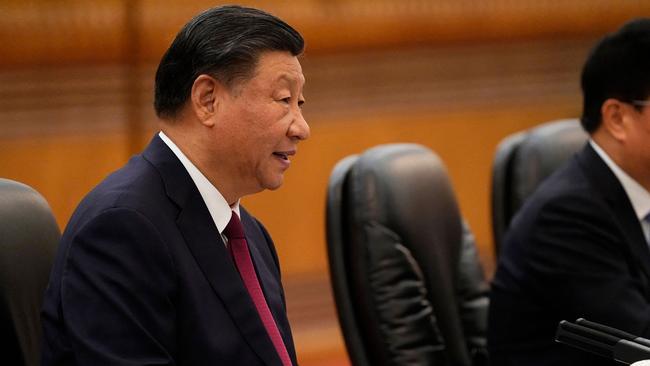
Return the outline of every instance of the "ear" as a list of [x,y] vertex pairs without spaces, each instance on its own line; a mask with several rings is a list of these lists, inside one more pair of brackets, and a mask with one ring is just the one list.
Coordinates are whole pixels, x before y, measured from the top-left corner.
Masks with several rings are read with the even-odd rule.
[[618,141],[622,141],[626,139],[627,133],[627,124],[629,117],[628,105],[616,99],[610,98],[605,101],[601,107],[602,125],[603,131]]
[[205,74],[200,74],[195,80],[192,86],[190,98],[193,111],[201,123],[207,126],[211,126],[214,125],[214,119],[213,117],[217,108],[218,96],[222,85],[214,78]]

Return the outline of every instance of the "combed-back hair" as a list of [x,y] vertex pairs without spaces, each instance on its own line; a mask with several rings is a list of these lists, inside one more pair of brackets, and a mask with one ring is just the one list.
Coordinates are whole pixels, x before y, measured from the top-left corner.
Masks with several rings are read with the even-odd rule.
[[154,108],[158,117],[166,119],[174,119],[190,96],[192,86],[197,77],[202,74],[209,74],[231,89],[238,82],[252,77],[261,53],[267,51],[286,51],[297,57],[304,51],[304,40],[296,30],[277,17],[257,9],[238,6],[222,6],[209,9],[199,14],[189,21],[179,32],[161,60],[155,76]]
[[609,34],[599,41],[592,50],[582,70],[581,83],[583,95],[583,113],[581,119],[582,126],[587,132],[592,133],[600,126],[602,119],[601,108],[606,99],[613,98],[628,103],[637,100],[645,100],[650,94],[650,18],[642,18],[629,21],[614,33]]

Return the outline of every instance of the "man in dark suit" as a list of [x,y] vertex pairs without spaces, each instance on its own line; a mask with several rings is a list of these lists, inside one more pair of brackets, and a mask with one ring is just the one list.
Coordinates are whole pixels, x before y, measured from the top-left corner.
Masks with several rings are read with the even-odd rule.
[[573,159],[546,180],[528,200],[512,222],[493,281],[489,319],[489,345],[492,365],[614,365],[615,361],[594,355],[554,342],[555,331],[561,319],[573,321],[581,317],[618,328],[640,336],[650,336],[650,252],[647,239],[650,228],[645,220],[650,208],[650,19],[640,19],[628,23],[619,30],[603,38],[591,52],[582,72],[582,86],[584,101],[582,124],[590,136],[590,141]]
[[44,335],[42,365],[296,365],[296,356],[287,317],[278,261],[272,240],[263,225],[238,204],[241,197],[263,190],[279,188],[298,142],[309,137],[309,128],[301,113],[304,79],[298,58],[303,49],[303,39],[293,28],[274,16],[255,9],[231,6],[207,9],[185,25],[163,57],[156,73],[155,106],[161,129],[141,155],[133,157],[126,166],[109,176],[84,198],[70,220],[62,238],[46,295],[43,311]]

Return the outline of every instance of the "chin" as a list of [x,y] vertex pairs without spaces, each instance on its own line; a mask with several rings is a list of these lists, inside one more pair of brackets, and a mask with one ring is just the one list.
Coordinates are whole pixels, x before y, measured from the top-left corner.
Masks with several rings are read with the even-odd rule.
[[268,179],[264,182],[263,187],[268,190],[276,190],[282,186],[283,182],[283,176],[279,176],[281,177],[276,177],[273,179]]

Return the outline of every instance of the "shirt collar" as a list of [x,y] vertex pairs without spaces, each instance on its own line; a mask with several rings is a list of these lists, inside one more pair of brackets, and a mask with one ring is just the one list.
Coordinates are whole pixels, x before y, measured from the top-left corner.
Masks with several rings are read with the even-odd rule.
[[231,208],[228,204],[224,197],[216,188],[185,155],[178,147],[164,132],[160,131],[159,136],[178,158],[189,174],[207,207],[210,214],[219,232],[222,233],[230,220],[233,210],[240,216],[239,199]]
[[612,171],[615,175],[623,187],[628,197],[639,220],[642,221],[650,211],[650,193],[642,186],[618,166],[600,146],[591,139],[588,141],[592,147],[601,158]]

